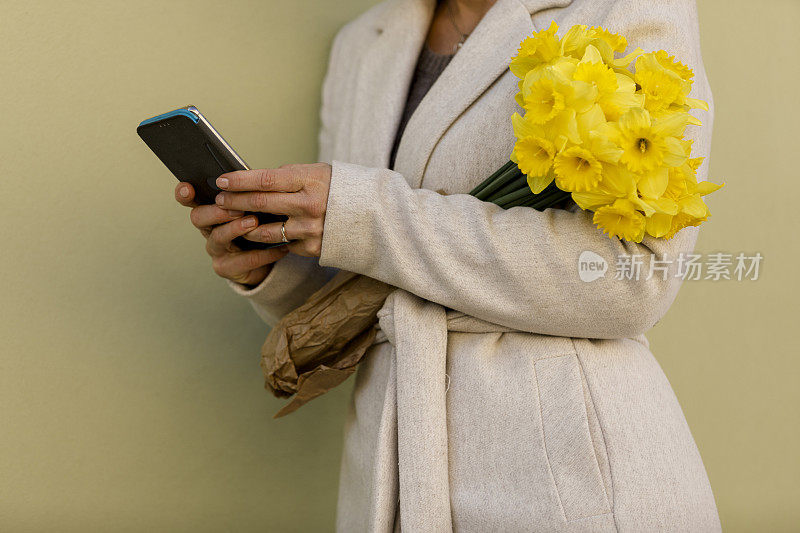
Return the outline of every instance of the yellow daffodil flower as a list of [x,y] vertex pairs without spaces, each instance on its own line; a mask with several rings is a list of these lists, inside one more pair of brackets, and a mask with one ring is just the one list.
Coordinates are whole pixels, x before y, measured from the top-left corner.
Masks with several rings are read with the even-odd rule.
[[554,118],[543,124],[531,113],[526,113],[524,117],[520,117],[515,112],[516,118],[512,115],[512,125],[514,125],[515,135],[519,138],[531,135],[544,137],[553,143],[557,151],[562,150],[568,142],[579,144],[581,143],[581,138],[579,133],[575,110],[571,108],[565,108],[562,112],[558,113]]
[[612,51],[622,53],[627,47],[627,41],[625,37],[621,35],[613,33],[599,26],[594,26],[590,28],[589,32],[592,38],[598,39],[608,44]]
[[656,199],[660,198],[668,186],[669,180],[669,170],[667,167],[660,166],[650,169],[638,174],[637,187],[642,196],[647,198]]
[[[593,222],[611,237],[640,242],[646,234],[656,238],[670,238],[683,228],[700,224],[711,215],[702,197],[723,186],[697,179],[697,171],[704,158],[692,156],[692,140],[683,138],[686,125],[701,125],[701,121],[688,113],[692,109],[710,109],[704,100],[689,97],[694,77],[693,71],[663,50],[647,53],[639,47],[619,58],[629,46],[626,38],[600,27],[572,26],[561,39],[557,36],[558,26],[554,21],[546,30],[539,31],[523,41],[509,68],[519,79],[515,100],[525,112],[511,116],[516,141],[510,159],[525,176],[530,190],[537,195],[552,184],[568,193],[581,209],[594,211]],[[497,187],[514,182],[515,174],[502,169]],[[511,206],[523,201],[512,195]]]
[[597,100],[601,106],[608,122],[617,122],[623,113],[634,107],[644,107],[645,95],[636,92],[636,83],[629,77],[615,72],[618,89],[614,93],[603,95]]
[[671,239],[679,231],[684,228],[691,226],[698,226],[703,222],[707,220],[707,216],[701,217],[694,217],[685,213],[680,213],[672,217],[670,229],[664,236],[665,239]]
[[562,151],[555,157],[554,166],[557,186],[564,191],[573,192],[586,192],[595,187],[603,179],[603,163],[616,164],[624,151],[598,129],[606,124],[603,113],[599,105],[595,104],[590,110],[580,115],[577,120],[581,142],[580,146],[572,146]]
[[621,116],[618,123],[619,135],[619,144],[623,150],[623,154],[620,160],[631,170],[635,172],[654,171],[659,165],[678,166],[687,159],[682,145],[676,137],[681,136],[687,122],[687,114],[676,113],[658,121],[651,120],[651,116],[647,110],[639,108],[631,108]]
[[[560,69],[555,67],[550,69],[529,72],[523,81],[521,89],[523,107],[528,111],[536,112],[547,117],[546,120],[536,119],[543,123],[552,118],[558,113],[549,114],[551,109],[557,108],[559,112],[571,107],[577,113],[585,112],[597,101],[598,89],[593,85],[584,81],[571,79],[571,76]],[[573,69],[567,68],[566,72],[570,74]]]
[[529,79],[533,80],[534,76],[528,76],[523,87],[523,107],[533,123],[542,124],[550,120],[565,109],[566,105],[566,95],[564,91],[568,86],[559,83],[551,76],[540,76],[530,83],[527,83]]
[[677,212],[677,203],[670,207],[659,200],[652,200],[646,201],[638,196],[634,174],[621,165],[603,164],[603,177],[600,183],[591,190],[583,192],[575,192],[571,194],[572,198],[581,209],[593,211],[602,206],[612,204],[618,199],[623,198],[628,200],[638,209],[644,212],[648,216],[654,213],[664,211]]
[[645,230],[647,234],[653,237],[658,238],[664,237],[672,231],[672,223],[675,216],[673,215],[662,213],[654,213],[653,215],[646,217],[646,221]]
[[590,190],[596,186],[602,178],[603,166],[593,153],[582,147],[577,145],[568,148],[557,155],[554,160],[554,169],[556,177],[556,184],[560,189],[570,192],[581,192]]
[[555,151],[552,143],[541,137],[535,136],[528,136],[518,140],[511,154],[511,159],[527,177],[529,185],[533,192],[537,194],[546,188],[552,181],[552,175],[549,175],[549,171],[552,166]]
[[654,113],[667,109],[679,99],[682,89],[682,82],[677,75],[664,69],[657,70],[637,70],[635,77],[635,81],[640,85],[645,97],[645,107],[649,112]]
[[646,232],[653,237],[663,237],[669,239],[684,227],[698,225],[707,219],[709,215],[708,209],[701,197],[717,190],[723,186],[708,181],[696,182],[696,171],[703,157],[688,160],[684,165],[669,169],[669,183],[662,197],[659,201],[661,206],[671,205],[671,209],[661,209],[647,220]]
[[568,56],[575,58],[581,58],[584,54],[586,48],[594,37],[589,30],[587,25],[573,25],[565,34],[561,40],[561,55]]
[[693,71],[685,65],[680,62],[673,56],[669,56],[665,50],[659,50],[652,54],[659,64],[665,68],[670,70],[678,75],[682,79],[686,81],[690,81],[693,79],[694,75]]
[[573,73],[573,79],[586,82],[594,86],[597,90],[598,94],[598,98],[606,97],[614,93],[618,90],[618,83],[616,73],[603,62],[599,52],[596,47],[589,45],[580,61],[576,66]]
[[517,140],[511,155],[511,159],[527,177],[528,182],[533,192],[538,194],[552,182],[553,176],[549,174],[557,148],[548,138],[548,133],[545,128],[526,119],[515,113],[512,117],[512,123]]
[[589,28],[585,25],[575,25],[565,34],[561,41],[561,51],[562,55],[580,58],[584,55],[586,48],[591,45],[597,49],[601,56],[604,63],[611,65],[615,68],[626,68],[643,50],[638,48],[631,54],[620,59],[614,57],[615,52],[623,52],[627,47],[627,41],[623,36],[612,33],[602,27],[595,27]]
[[535,32],[532,36],[525,39],[521,44],[517,54],[510,62],[510,69],[512,73],[520,79],[524,79],[529,71],[545,67],[552,62],[561,56],[560,52],[561,44],[559,39],[556,35],[558,27],[554,20],[548,29]]
[[645,233],[646,219],[635,207],[631,201],[623,198],[615,200],[613,204],[604,206],[597,209],[594,213],[593,218],[593,222],[611,238],[616,237],[626,240],[636,242],[641,242]]

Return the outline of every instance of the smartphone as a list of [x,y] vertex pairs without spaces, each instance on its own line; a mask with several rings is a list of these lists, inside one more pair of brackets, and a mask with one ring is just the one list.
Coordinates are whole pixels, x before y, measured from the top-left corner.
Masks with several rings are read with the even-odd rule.
[[[137,133],[147,145],[179,181],[191,183],[196,191],[195,201],[200,204],[213,204],[216,196],[221,190],[216,185],[216,180],[221,174],[237,170],[250,170],[247,165],[195,106],[190,105],[143,120],[137,127]],[[257,243],[238,236],[232,242],[242,250],[261,249],[279,246],[284,243]],[[260,224],[286,220],[287,216],[267,213],[245,213],[256,215]]]

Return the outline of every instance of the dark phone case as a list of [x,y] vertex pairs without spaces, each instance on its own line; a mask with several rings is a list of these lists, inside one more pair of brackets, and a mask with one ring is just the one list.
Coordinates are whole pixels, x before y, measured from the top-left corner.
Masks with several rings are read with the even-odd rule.
[[[140,125],[136,132],[179,181],[191,183],[195,187],[197,204],[213,204],[216,196],[221,190],[215,184],[215,180],[220,174],[236,170],[243,170],[243,166],[227,153],[216,138],[204,131],[201,124],[182,114],[177,114],[164,119]],[[257,243],[237,236],[232,242],[242,250],[263,249],[278,246],[284,243]],[[256,215],[260,224],[286,220],[286,216],[263,213],[246,213]]]

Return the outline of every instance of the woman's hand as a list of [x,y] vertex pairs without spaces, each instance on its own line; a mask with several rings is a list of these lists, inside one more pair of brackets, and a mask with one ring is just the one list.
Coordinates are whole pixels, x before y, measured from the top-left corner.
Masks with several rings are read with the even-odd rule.
[[288,251],[286,246],[264,250],[242,251],[231,242],[234,238],[244,235],[258,225],[255,216],[244,217],[241,211],[229,211],[214,205],[199,205],[194,201],[195,191],[190,183],[180,182],[175,189],[175,199],[183,205],[192,208],[190,218],[192,223],[206,239],[206,251],[211,256],[213,268],[217,275],[245,285],[257,285],[263,281],[271,269],[274,262],[286,255]]
[[[216,196],[217,207],[223,210],[249,211],[288,215],[284,230],[287,239],[291,241],[287,246],[290,252],[304,256],[319,257],[321,249],[323,230],[331,178],[331,166],[324,163],[298,165],[286,165],[276,169],[265,169],[229,172],[221,175],[215,183],[223,191]],[[245,238],[256,242],[275,243],[282,241],[281,222],[260,225],[244,234]]]

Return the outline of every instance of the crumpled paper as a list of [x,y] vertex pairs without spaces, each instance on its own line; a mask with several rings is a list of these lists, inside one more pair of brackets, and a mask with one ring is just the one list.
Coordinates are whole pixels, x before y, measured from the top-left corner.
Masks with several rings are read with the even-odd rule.
[[265,378],[265,387],[277,397],[293,397],[290,401],[273,416],[277,418],[290,414],[306,403],[339,385],[353,373],[377,334],[377,313],[395,287],[365,276],[341,270],[326,285],[310,296],[306,303],[286,314],[270,332],[261,348],[261,365]]

